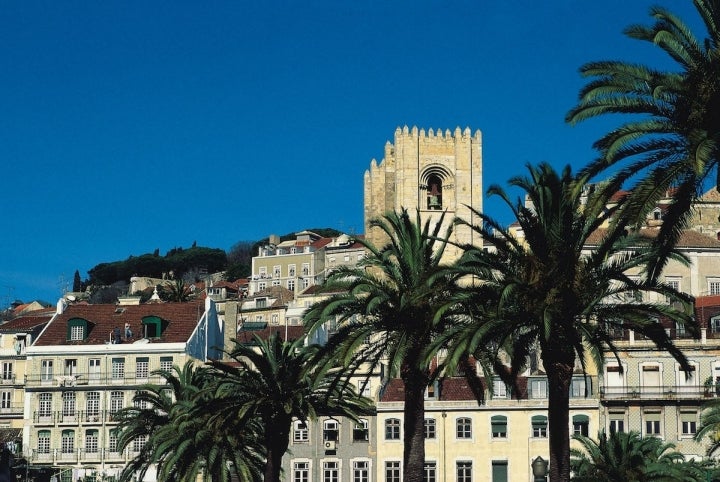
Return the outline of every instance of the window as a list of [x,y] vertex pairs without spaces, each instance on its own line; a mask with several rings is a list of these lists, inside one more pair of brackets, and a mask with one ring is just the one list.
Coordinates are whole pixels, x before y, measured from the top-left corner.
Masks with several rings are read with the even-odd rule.
[[80,341],[84,339],[86,335],[88,322],[84,319],[80,318],[72,318],[68,320],[67,331],[67,339],[73,341]]
[[720,279],[716,278],[708,278],[707,283],[708,281],[708,287],[709,295],[716,295],[720,294]]
[[62,395],[63,405],[63,409],[62,413],[64,417],[70,416],[74,416],[76,408],[76,396],[75,392],[63,392]]
[[656,363],[651,365],[643,365],[641,372],[641,391],[648,393],[652,393],[661,392],[661,378],[660,367]]
[[87,430],[85,438],[85,451],[88,453],[98,453],[98,430]]
[[291,279],[287,280],[287,289],[290,291],[294,291],[295,289],[295,281],[294,279]]
[[278,325],[279,323],[279,315],[277,314],[272,314],[271,317],[271,324],[274,325]]
[[436,420],[433,418],[425,418],[424,423],[425,439],[436,439]]
[[143,379],[147,379],[149,375],[149,358],[145,357],[141,357],[136,359],[136,378]]
[[371,395],[370,390],[370,380],[368,379],[357,380],[357,388],[358,394],[365,397],[370,398]]
[[298,461],[293,463],[293,469],[292,482],[309,482],[310,478],[310,469],[309,462],[305,461]]
[[113,380],[120,380],[124,379],[125,373],[125,358],[113,358],[111,362],[111,374]]
[[50,454],[50,430],[42,430],[38,432],[38,436],[37,449],[39,453],[44,454]]
[[335,441],[339,440],[339,423],[335,420],[325,420],[323,427],[323,440],[328,441]]
[[400,420],[395,418],[385,420],[385,440],[400,440]]
[[133,407],[142,410],[146,410],[150,408],[151,404],[147,398],[148,393],[144,391],[140,390],[134,393],[136,394],[133,397]]
[[365,460],[358,460],[353,462],[353,469],[352,482],[369,482],[370,480],[369,461]]
[[472,461],[457,461],[456,464],[456,475],[457,473],[456,482],[472,482]]
[[70,329],[71,331],[70,336],[70,340],[75,341],[83,340],[84,336],[84,327],[82,326],[71,326]]
[[588,385],[587,381],[589,381],[584,377],[574,377],[571,382],[571,387],[570,396],[573,398],[584,398],[591,393],[587,389]]
[[353,431],[353,441],[369,441],[369,436],[368,421],[365,419],[360,419],[355,425]]
[[300,420],[296,420],[293,424],[293,443],[304,443],[309,441],[309,431],[306,422]]
[[108,451],[111,452],[117,452],[118,448],[118,432],[116,429],[112,429],[109,431],[108,442]]
[[95,420],[91,420],[96,422],[100,412],[100,392],[88,392],[86,396],[86,409],[88,417],[95,417]]
[[275,265],[273,268],[273,278],[280,278],[281,274],[281,266],[279,265]]
[[73,376],[77,374],[77,360],[75,359],[66,359],[64,363],[64,375],[69,376]]
[[385,461],[385,482],[400,482],[401,478],[400,467],[400,461]]
[[53,360],[49,359],[43,359],[41,362],[41,381],[52,381],[53,377]]
[[507,398],[507,388],[505,384],[502,380],[498,379],[493,379],[493,398]]
[[543,399],[547,398],[547,379],[530,379],[530,398],[537,399]]
[[532,432],[532,436],[535,438],[545,438],[548,436],[547,425],[547,417],[543,415],[536,415],[531,418]]
[[258,282],[258,291],[262,291],[266,290],[267,286],[267,283],[263,281],[262,282]]
[[61,434],[61,452],[64,454],[69,454],[74,452],[74,437],[75,435],[73,430],[63,430]]
[[279,280],[273,280],[271,284],[274,288],[275,287],[281,286],[281,281]]
[[712,333],[720,333],[720,316],[717,316],[710,319],[710,328]]
[[437,482],[437,463],[433,461],[425,461],[424,464],[424,473],[423,482]]
[[2,367],[2,379],[5,381],[12,381],[13,379],[13,363],[11,362],[3,362]]
[[644,411],[644,416],[645,436],[660,436],[661,432],[661,411]]
[[296,265],[294,264],[288,266],[288,276],[291,277],[295,277],[296,275]]
[[471,419],[466,417],[456,419],[456,439],[472,439],[472,423]]
[[267,306],[267,298],[257,298],[255,303],[255,307],[258,308],[266,308]]
[[143,435],[138,435],[133,441],[133,451],[136,452],[140,452],[144,447],[146,445],[148,436],[145,434],[141,434]]
[[581,435],[587,437],[589,433],[589,417],[585,415],[573,415],[572,419],[573,433],[575,435]]
[[124,396],[123,392],[119,391],[112,391],[110,397],[110,410],[111,414],[116,413],[124,407]]
[[680,411],[681,433],[684,436],[694,436],[697,430],[697,413],[694,411]]
[[443,206],[442,201],[442,192],[443,188],[442,183],[442,179],[436,174],[434,173],[427,177],[427,185],[423,187],[427,192],[426,196],[427,198],[427,204],[426,209],[431,210],[441,210]]
[[310,267],[309,263],[304,263],[303,262],[301,270],[302,268],[301,275],[304,276],[308,276],[310,273]]
[[38,397],[39,399],[39,406],[38,415],[41,417],[50,417],[52,414],[52,393],[40,393]]
[[624,432],[624,426],[625,416],[624,412],[609,412],[609,432]]
[[0,408],[4,411],[11,409],[12,405],[12,391],[8,390],[0,391]]
[[302,279],[302,288],[305,289],[309,287],[310,285],[311,279],[308,277]]
[[339,463],[336,461],[324,461],[323,464],[323,482],[339,482]]
[[438,393],[438,383],[439,382],[435,381],[429,385],[428,386],[426,390],[425,397],[427,399],[437,399]]
[[170,356],[162,356],[164,357],[160,357],[160,369],[166,371],[171,371],[173,367],[173,358]]
[[101,360],[97,358],[93,358],[88,360],[88,376],[89,380],[98,381],[101,377]]
[[508,462],[504,460],[492,460],[492,482],[508,482]]
[[507,418],[501,415],[491,416],[491,428],[492,438],[507,438]]

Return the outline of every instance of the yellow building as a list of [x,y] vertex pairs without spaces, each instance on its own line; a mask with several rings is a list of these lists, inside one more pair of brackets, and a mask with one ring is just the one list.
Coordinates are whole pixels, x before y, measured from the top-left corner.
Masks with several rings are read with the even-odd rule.
[[[486,389],[484,401],[478,402],[465,377],[443,377],[427,390],[425,404],[426,480],[437,482],[454,482],[461,480],[486,482],[531,481],[531,462],[539,456],[548,461],[547,382],[545,375],[523,376],[518,381],[518,393],[513,393],[498,379],[493,379],[493,396]],[[376,480],[387,482],[402,480],[403,440],[403,388],[400,379],[390,381],[384,389],[377,406],[377,443]],[[570,415],[570,433],[594,434],[599,429],[599,406],[596,389],[596,377],[577,373],[571,385]],[[482,386],[487,387],[485,378],[479,378]]]

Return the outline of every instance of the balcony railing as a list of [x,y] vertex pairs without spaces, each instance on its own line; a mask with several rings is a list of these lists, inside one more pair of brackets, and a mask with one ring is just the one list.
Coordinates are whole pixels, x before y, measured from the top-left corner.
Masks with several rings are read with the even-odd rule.
[[106,410],[98,411],[37,411],[33,412],[33,424],[40,425],[70,424],[75,425],[94,425],[106,423],[112,423],[116,421],[115,418],[116,411]]
[[627,399],[654,400],[687,399],[696,399],[714,396],[714,392],[709,392],[700,386],[680,386],[676,385],[654,386],[648,386],[637,385],[633,386],[601,386],[600,391],[600,397],[604,400],[623,400]]
[[31,449],[29,454],[24,454],[31,462],[38,463],[94,463],[113,463],[126,462],[130,459],[138,454],[138,452],[132,451],[132,445],[124,451],[119,453],[116,449],[102,448],[94,448],[90,450],[83,448],[75,449],[64,453],[61,449],[50,449],[46,451],[40,451],[36,449]]
[[149,383],[154,384],[164,384],[164,379],[160,376],[147,373],[120,374],[106,373],[79,373],[71,375],[54,374],[38,375],[28,375],[26,379],[26,388],[57,387],[98,386],[119,385],[140,385]]

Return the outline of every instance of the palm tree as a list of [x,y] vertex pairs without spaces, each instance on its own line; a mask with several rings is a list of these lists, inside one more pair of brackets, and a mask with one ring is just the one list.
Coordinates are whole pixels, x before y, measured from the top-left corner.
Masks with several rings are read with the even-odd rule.
[[371,228],[378,228],[390,239],[384,247],[378,248],[367,242],[362,242],[369,253],[357,267],[341,267],[330,274],[322,289],[331,296],[313,305],[305,315],[306,329],[310,332],[320,329],[328,323],[337,324],[337,330],[325,348],[346,366],[345,376],[353,376],[362,367],[376,367],[382,362],[387,364],[390,377],[400,377],[404,385],[404,481],[422,482],[424,473],[424,393],[435,374],[430,368],[430,361],[439,348],[432,343],[452,319],[451,311],[458,291],[456,282],[460,275],[450,271],[441,262],[450,232],[439,237],[444,215],[435,223],[431,220],[421,224],[419,211],[413,221],[405,209],[398,213],[390,213],[370,223]]
[[209,428],[219,434],[235,434],[239,427],[256,426],[265,458],[263,473],[265,482],[279,482],[282,459],[288,448],[290,431],[294,419],[306,420],[316,418],[318,414],[343,415],[356,420],[358,415],[372,413],[372,404],[370,400],[359,396],[351,386],[334,384],[335,375],[324,371],[323,364],[319,363],[320,347],[316,345],[304,346],[305,340],[283,341],[276,331],[266,341],[255,335],[253,344],[243,344],[234,339],[235,348],[228,353],[234,363],[211,361],[210,383],[208,387],[209,399],[200,409],[203,413],[211,414],[207,422]]
[[[658,320],[664,319],[687,325],[691,333],[694,327],[690,314],[688,297],[661,283],[641,279],[642,269],[654,254],[635,234],[616,228],[602,229],[614,210],[607,208],[606,190],[595,189],[582,178],[573,178],[569,165],[559,174],[545,163],[536,167],[528,166],[530,177],[513,177],[508,184],[523,191],[530,203],[513,202],[500,186],[490,186],[489,195],[498,195],[511,209],[517,225],[511,231],[483,213],[474,212],[483,223],[472,227],[482,239],[487,249],[467,245],[457,268],[475,280],[468,290],[476,294],[468,306],[474,316],[444,335],[456,339],[451,345],[450,359],[460,359],[492,345],[498,350],[498,360],[507,359],[508,369],[497,371],[509,384],[526,368],[531,351],[536,349],[548,378],[549,392],[548,410],[551,481],[569,481],[569,391],[574,371],[578,365],[585,371],[586,363],[592,359],[598,368],[602,367],[604,350],[617,351],[612,338],[611,328],[631,329],[647,337],[680,361],[684,369],[689,369],[686,359],[674,345]],[[677,311],[665,302],[666,297],[686,303],[687,312]],[[651,293],[664,302],[656,303],[637,300]]]
[[[580,68],[581,75],[592,79],[580,92],[578,105],[567,114],[566,120],[573,124],[589,118],[611,114],[623,114],[626,121],[596,141],[595,146],[602,156],[587,169],[594,174],[619,163],[622,168],[614,176],[615,186],[638,175],[642,177],[633,188],[632,201],[626,206],[633,216],[641,216],[654,207],[657,200],[672,188],[673,203],[669,204],[658,241],[662,255],[672,250],[689,219],[692,201],[702,192],[710,177],[715,174],[714,184],[720,189],[720,172],[717,165],[720,160],[720,0],[694,0],[695,6],[705,25],[707,37],[700,41],[679,17],[660,7],[652,7],[649,14],[656,20],[653,26],[632,25],[624,33],[631,38],[649,42],[663,50],[678,65],[676,70],[659,70],[645,65],[620,61],[602,61],[589,63]],[[651,276],[659,275],[666,260],[661,256],[650,267]]]
[[194,480],[200,472],[207,474],[213,482],[223,482],[228,480],[229,472],[227,467],[232,464],[235,470],[249,479],[256,478],[264,457],[253,442],[254,431],[250,430],[240,431],[228,437],[220,437],[208,428],[207,421],[209,415],[195,409],[201,403],[208,370],[202,366],[198,367],[190,360],[181,368],[175,367],[171,370],[157,370],[152,373],[161,377],[165,383],[144,385],[133,398],[133,406],[122,409],[114,416],[119,422],[118,448],[122,451],[131,444],[139,440],[144,442],[139,452],[123,470],[120,481],[142,480],[148,469],[153,465],[163,480]]
[[573,481],[578,482],[673,482],[677,481],[698,482],[704,480],[705,471],[700,465],[693,462],[685,462],[682,454],[674,450],[674,444],[664,442],[658,437],[642,437],[636,432],[619,432],[611,431],[609,435],[604,430],[599,432],[597,441],[581,435],[572,437],[581,444],[582,449],[571,449],[571,466],[573,473]]
[[700,441],[707,436],[710,445],[707,451],[708,457],[716,452],[720,447],[720,399],[714,399],[704,404],[700,425],[694,437],[696,441]]

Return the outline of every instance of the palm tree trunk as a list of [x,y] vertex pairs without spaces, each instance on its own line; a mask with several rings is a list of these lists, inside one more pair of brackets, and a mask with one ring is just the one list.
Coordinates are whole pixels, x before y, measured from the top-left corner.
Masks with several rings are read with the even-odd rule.
[[267,450],[264,477],[264,482],[280,482],[280,477],[283,457],[288,448],[291,423],[290,419],[285,423],[276,419],[273,423],[268,425],[265,435],[265,445]]
[[428,383],[428,374],[426,370],[421,370],[414,367],[404,369],[402,376],[405,390],[404,409],[404,469],[403,482],[423,482],[424,476],[425,448],[424,427],[424,401],[425,393]]
[[550,458],[549,465],[549,482],[570,482],[569,400],[569,393],[574,367],[574,354],[559,353],[562,349],[558,348],[556,352],[543,357],[544,367],[547,373],[549,389],[549,397],[548,418]]

